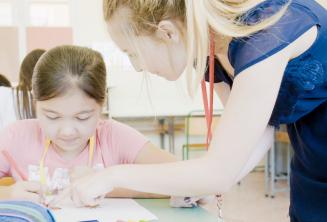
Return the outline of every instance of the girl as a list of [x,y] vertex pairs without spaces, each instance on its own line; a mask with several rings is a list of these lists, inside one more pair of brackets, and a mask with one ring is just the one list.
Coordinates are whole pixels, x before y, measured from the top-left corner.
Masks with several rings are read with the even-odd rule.
[[[132,165],[114,166],[85,179],[80,183],[73,187],[73,197],[86,204],[114,187],[122,187],[142,191],[181,196],[186,195],[196,195],[225,192],[251,170],[269,149],[273,140],[273,129],[283,123],[287,124],[289,134],[295,153],[292,163],[290,216],[292,221],[326,221],[327,215],[327,139],[327,55],[325,51],[327,44],[327,10],[313,0],[141,0],[104,0],[104,14],[112,40],[124,51],[128,54],[132,63],[138,71],[148,71],[170,80],[176,80],[186,67],[189,89],[191,94],[202,79],[207,66],[207,57],[210,53],[211,68],[214,73],[215,90],[225,105],[225,111],[212,137],[209,151],[206,156],[200,159],[174,163],[155,165]],[[191,74],[194,66],[196,70],[195,75]],[[205,77],[209,79],[208,71]]]
[[[35,100],[37,119],[18,121],[7,128],[0,134],[0,177],[12,176],[17,182],[9,187],[0,187],[0,199],[25,199],[39,202],[39,195],[41,190],[47,189],[54,193],[62,189],[70,183],[69,173],[75,167],[79,167],[78,172],[74,171],[72,175],[79,175],[81,167],[87,167],[95,169],[101,169],[118,164],[137,164],[167,162],[175,160],[173,156],[156,147],[138,132],[125,125],[112,120],[100,120],[102,106],[106,97],[106,73],[104,61],[99,53],[87,48],[72,46],[61,46],[50,50],[41,57],[35,68],[33,76],[33,96]],[[132,197],[152,197],[155,195],[145,194],[123,190],[115,190],[109,196]]]

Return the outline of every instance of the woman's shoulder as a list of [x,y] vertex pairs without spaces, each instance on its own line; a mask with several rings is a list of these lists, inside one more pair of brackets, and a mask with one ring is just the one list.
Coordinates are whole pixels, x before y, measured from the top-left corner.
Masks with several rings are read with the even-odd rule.
[[[301,5],[299,1],[291,2],[283,16],[274,24],[249,36],[240,38],[234,38],[230,44],[229,49],[229,59],[235,70],[235,76],[247,68],[273,55],[287,47],[290,44],[296,40],[314,26],[321,24],[319,19],[305,4]],[[268,0],[249,11],[242,17],[241,21],[248,25],[252,25],[270,17],[280,10],[289,0],[275,0],[277,1]]]

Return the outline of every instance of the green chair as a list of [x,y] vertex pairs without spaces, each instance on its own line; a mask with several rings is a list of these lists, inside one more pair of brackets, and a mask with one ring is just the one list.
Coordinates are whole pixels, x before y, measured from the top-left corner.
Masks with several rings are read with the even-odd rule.
[[[204,112],[202,111],[191,111],[187,116],[185,120],[185,134],[186,142],[183,146],[183,160],[188,160],[190,151],[206,151],[206,144],[207,126]],[[219,120],[221,111],[219,110],[215,110],[213,115],[212,126],[212,132],[215,127],[217,123]],[[191,141],[191,137],[199,137],[203,139],[203,143],[195,143]]]

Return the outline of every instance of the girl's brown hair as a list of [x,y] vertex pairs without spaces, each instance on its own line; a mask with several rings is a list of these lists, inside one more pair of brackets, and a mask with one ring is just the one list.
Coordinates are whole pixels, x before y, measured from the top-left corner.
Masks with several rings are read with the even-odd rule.
[[63,95],[72,87],[77,87],[82,90],[85,94],[94,99],[98,104],[103,105],[106,97],[106,67],[101,54],[89,48],[65,45],[56,47],[46,52],[37,63],[33,75],[33,95],[35,100],[40,101],[44,101]]

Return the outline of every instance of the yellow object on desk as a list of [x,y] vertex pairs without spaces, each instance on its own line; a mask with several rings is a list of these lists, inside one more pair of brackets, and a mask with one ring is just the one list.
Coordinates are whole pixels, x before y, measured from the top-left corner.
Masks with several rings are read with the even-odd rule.
[[9,186],[15,183],[15,180],[11,177],[3,177],[5,178],[1,178],[0,181],[0,186]]

